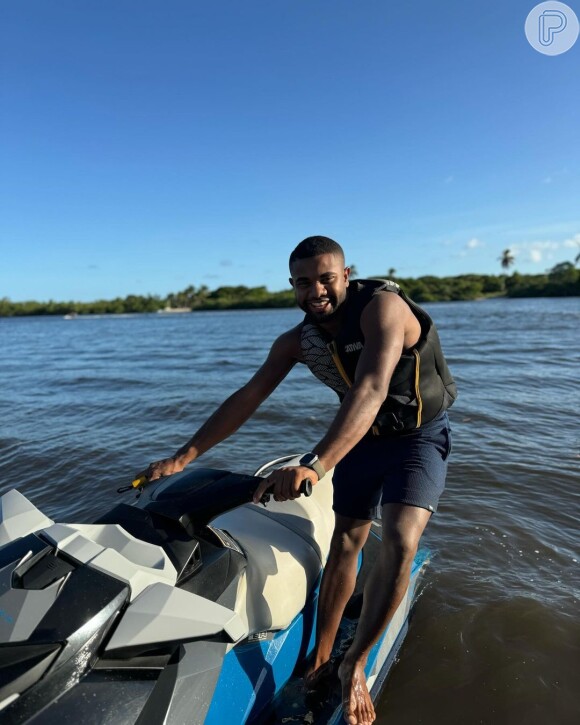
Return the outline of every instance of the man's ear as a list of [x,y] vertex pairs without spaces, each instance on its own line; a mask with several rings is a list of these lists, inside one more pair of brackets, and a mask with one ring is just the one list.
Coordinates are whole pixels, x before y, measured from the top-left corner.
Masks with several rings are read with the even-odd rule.
[[351,269],[350,267],[345,267],[344,270],[344,279],[347,287],[349,285],[349,281]]
[[292,287],[294,287],[294,285],[293,278],[289,278],[289,282]]

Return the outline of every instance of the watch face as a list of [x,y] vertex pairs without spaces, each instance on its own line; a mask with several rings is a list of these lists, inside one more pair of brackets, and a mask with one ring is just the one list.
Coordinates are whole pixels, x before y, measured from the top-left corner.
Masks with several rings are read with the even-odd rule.
[[300,464],[303,465],[307,466],[311,465],[317,461],[319,457],[315,454],[310,453],[305,455],[300,459]]

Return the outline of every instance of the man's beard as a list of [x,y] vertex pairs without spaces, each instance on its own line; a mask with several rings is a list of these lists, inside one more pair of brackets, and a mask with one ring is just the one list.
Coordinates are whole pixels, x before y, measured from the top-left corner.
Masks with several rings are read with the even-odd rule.
[[309,301],[299,304],[299,307],[313,320],[320,323],[334,320],[341,310],[346,298],[339,302],[335,296],[325,298],[327,301],[327,305],[319,311],[310,306]]

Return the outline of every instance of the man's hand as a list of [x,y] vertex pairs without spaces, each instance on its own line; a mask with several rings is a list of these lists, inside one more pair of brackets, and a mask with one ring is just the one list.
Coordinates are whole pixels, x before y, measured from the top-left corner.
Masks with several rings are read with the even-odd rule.
[[318,481],[318,476],[312,469],[302,466],[288,466],[276,470],[267,478],[260,483],[253,496],[253,502],[258,503],[265,492],[272,488],[273,492],[274,500],[279,501],[293,500],[300,496],[300,486],[305,479],[310,479],[314,486]]
[[162,477],[168,476],[180,472],[184,469],[186,464],[178,457],[172,457],[151,463],[148,468],[138,474],[135,478],[146,478],[149,482],[154,481]]

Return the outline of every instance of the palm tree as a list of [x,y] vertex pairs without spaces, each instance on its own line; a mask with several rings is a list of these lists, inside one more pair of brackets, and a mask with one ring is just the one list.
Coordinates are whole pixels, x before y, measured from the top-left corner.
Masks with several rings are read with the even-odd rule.
[[389,268],[387,275],[389,279],[394,279],[396,274],[396,269],[391,267],[392,268]]
[[358,270],[355,264],[351,264],[350,266],[349,264],[350,271],[350,275],[353,279],[357,277],[358,275]]
[[508,270],[510,266],[514,263],[515,259],[514,255],[510,249],[505,249],[502,253],[500,257],[498,258],[500,262],[503,269]]

